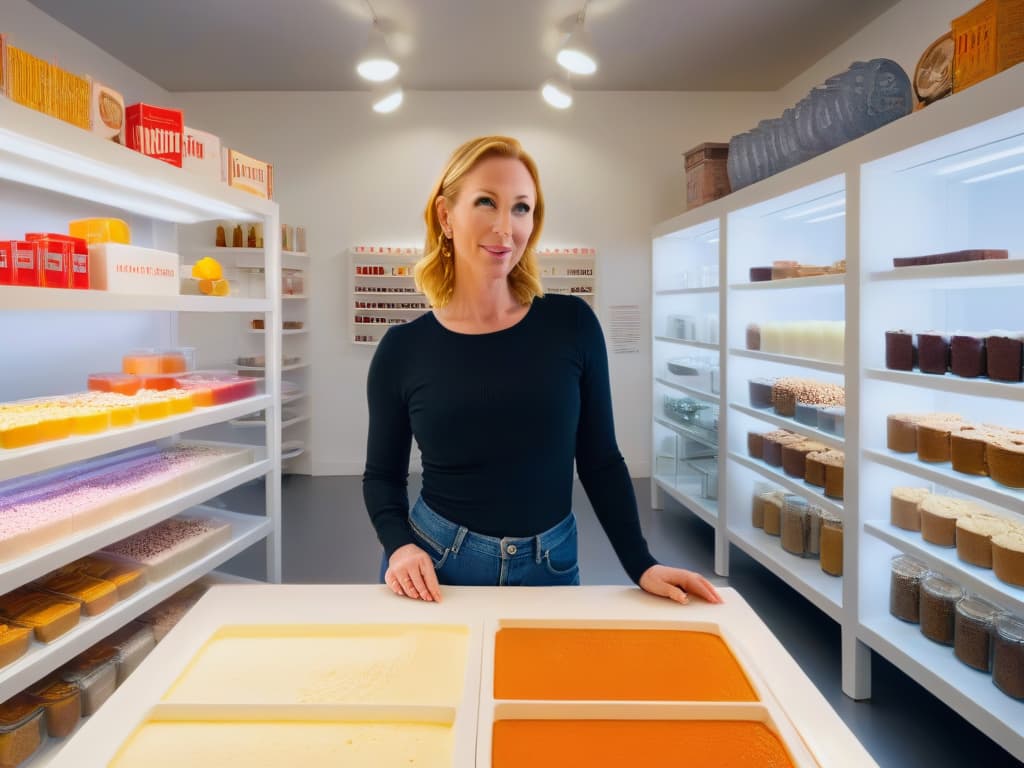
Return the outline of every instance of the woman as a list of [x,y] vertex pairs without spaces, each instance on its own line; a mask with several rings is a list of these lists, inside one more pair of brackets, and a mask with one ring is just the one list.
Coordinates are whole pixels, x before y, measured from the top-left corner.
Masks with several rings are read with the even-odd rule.
[[[439,583],[463,585],[578,585],[576,521],[571,510],[574,460],[583,486],[627,574],[647,592],[685,602],[689,593],[720,603],[712,584],[696,573],[657,564],[641,533],[632,485],[614,436],[607,354],[600,326],[590,307],[576,296],[543,295],[534,249],[543,225],[544,203],[535,163],[515,139],[495,136],[470,140],[455,151],[430,197],[425,212],[427,235],[424,256],[415,267],[416,282],[434,309],[411,323],[390,328],[379,344],[368,374],[369,432],[363,497],[384,550],[383,580],[398,596],[440,602]],[[423,454],[423,492],[410,511],[407,494],[408,462],[413,435]]]

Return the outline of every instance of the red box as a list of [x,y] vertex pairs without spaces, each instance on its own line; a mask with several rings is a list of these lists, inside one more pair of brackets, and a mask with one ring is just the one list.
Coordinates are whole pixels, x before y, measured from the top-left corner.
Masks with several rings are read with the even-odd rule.
[[[87,242],[82,238],[78,238],[58,233],[28,233],[25,240],[43,243],[44,250],[40,257],[41,271],[41,280],[44,287],[54,287],[84,289],[89,289],[88,261],[89,257]],[[63,277],[58,276],[58,268],[57,255],[66,251],[63,261]]]
[[41,272],[40,265],[37,255],[37,248],[33,242],[24,241],[9,241],[13,274],[12,285],[31,287],[39,287],[41,283]]
[[184,129],[183,113],[179,110],[158,107],[138,102],[126,108],[126,143],[129,148],[177,167],[182,167],[182,153]]
[[14,281],[13,268],[13,264],[11,256],[11,243],[8,241],[0,242],[0,285],[12,285]]

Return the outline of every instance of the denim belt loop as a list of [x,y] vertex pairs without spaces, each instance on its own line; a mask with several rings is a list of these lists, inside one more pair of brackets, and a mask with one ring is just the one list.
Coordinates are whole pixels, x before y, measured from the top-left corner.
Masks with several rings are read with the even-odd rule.
[[535,562],[539,565],[542,561],[542,540],[540,535],[536,535],[534,538],[534,542]]
[[463,541],[468,532],[468,528],[464,526],[459,526],[457,533],[451,546],[451,549],[454,554],[458,554]]

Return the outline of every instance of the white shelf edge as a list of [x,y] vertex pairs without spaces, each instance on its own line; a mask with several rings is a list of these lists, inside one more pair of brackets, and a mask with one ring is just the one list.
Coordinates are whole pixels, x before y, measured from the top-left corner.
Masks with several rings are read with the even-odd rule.
[[5,286],[0,286],[0,307],[4,310],[37,311],[53,311],[144,312],[149,311],[230,313],[251,312],[265,313],[271,310],[271,303],[268,299],[175,295],[121,294],[107,291]]
[[155,503],[142,506],[133,514],[119,517],[104,524],[74,534],[66,539],[51,543],[34,551],[30,555],[0,564],[0,593],[5,593],[68,563],[98,550],[252,480],[266,475],[272,469],[272,462],[261,459]]
[[[188,245],[180,249],[181,256],[208,255],[258,255],[265,256],[266,250],[266,246],[260,247],[243,247],[207,245]],[[286,253],[282,251],[282,256]]]
[[309,258],[309,255],[308,251],[299,251],[281,250],[281,256],[287,258]]
[[183,587],[268,535],[273,527],[272,521],[262,516],[248,515],[200,506],[196,512],[229,520],[232,524],[232,538],[216,550],[162,581],[148,584],[139,591],[97,616],[83,617],[75,628],[48,644],[33,643],[27,653],[0,670],[0,700],[5,700],[62,665],[78,654]]
[[797,367],[812,369],[841,375],[845,375],[845,368],[843,364],[826,362],[807,358],[735,348],[730,348],[728,351],[731,356],[749,358],[782,364]]
[[1024,399],[1024,383],[1016,383],[993,381],[988,379],[959,377],[949,373],[942,375],[874,368],[867,368],[864,374],[867,379],[882,381],[965,395],[1016,400]]
[[719,351],[719,345],[691,340],[686,340],[665,336],[654,336],[655,341],[666,342],[686,346],[715,351]]
[[[220,219],[252,221],[274,214],[278,208],[277,204],[232,188],[218,181],[171,166],[9,100],[3,98],[0,102],[0,151],[3,178],[35,187],[179,223],[190,223]],[[72,154],[78,162],[72,164],[67,161]]]
[[717,294],[720,290],[720,286],[711,286],[709,287],[686,288],[657,290],[653,293],[658,296],[686,295]]
[[918,625],[906,623],[887,614],[861,620],[857,632],[860,639],[973,725],[1020,760],[1024,760],[1024,731],[1020,727],[1024,705],[1003,693],[993,683],[990,675],[970,668],[955,657],[952,648],[931,641],[921,634]]
[[660,377],[654,377],[656,382],[668,387],[704,400],[709,402],[720,403],[720,396],[681,384],[676,383]]
[[666,418],[656,416],[652,419],[656,423],[675,432],[680,435],[713,449],[718,450],[720,444],[711,438],[703,436],[698,433],[691,432],[683,425],[674,422]]
[[846,273],[841,274],[832,274],[809,277],[780,279],[766,281],[733,283],[729,284],[729,290],[772,290],[807,289],[821,287],[845,287]]
[[305,452],[305,448],[298,448],[293,450],[282,453],[281,458],[282,461],[285,461],[296,458],[301,455]]
[[[298,363],[281,366],[281,371],[285,372],[310,367],[311,364],[307,362],[302,362]],[[236,365],[231,366],[240,371],[266,371],[266,366],[249,366],[234,364]]]
[[866,279],[870,282],[883,283],[930,282],[947,281],[951,279],[974,282],[1017,276],[1024,278],[1024,259],[1011,258],[1000,260],[990,260],[892,268],[887,270],[869,272]]
[[842,577],[831,576],[821,571],[819,559],[803,558],[785,551],[781,546],[780,539],[753,528],[745,529],[729,527],[727,536],[731,542],[794,589],[837,623],[842,622]]
[[989,478],[955,472],[948,463],[932,464],[901,458],[901,456],[916,456],[916,454],[899,454],[890,451],[866,450],[862,453],[865,458],[974,497],[1011,511],[1024,514],[1024,492],[1000,485]]
[[273,399],[270,395],[260,395],[217,406],[196,408],[189,413],[141,423],[127,427],[113,428],[95,435],[72,437],[61,440],[42,443],[19,449],[0,450],[0,481],[31,474],[170,436],[202,427],[227,421],[245,414],[264,409],[272,405]]
[[[299,329],[282,329],[280,332],[282,336],[306,334],[308,332],[308,328],[304,327]],[[263,335],[267,334],[265,329],[254,329],[250,328],[246,331],[251,334]]]
[[800,423],[794,419],[781,417],[772,412],[766,410],[756,409],[736,403],[730,403],[729,408],[754,418],[767,422],[808,438],[820,442],[828,447],[840,450],[845,450],[845,440],[838,437]]
[[[654,476],[657,485],[666,493],[714,529],[718,520],[718,511],[717,500],[706,499],[698,495],[694,495],[682,490],[662,476]],[[699,486],[701,482],[694,483]]]
[[301,391],[288,395],[282,395],[281,400],[281,404],[283,405],[306,398],[309,396],[307,392],[303,391]]
[[[264,420],[246,420],[233,420],[228,423],[236,427],[266,427],[267,422]],[[306,415],[302,415],[282,421],[281,425],[282,429],[310,420],[310,416]]]
[[812,486],[802,482],[797,482],[789,476],[762,462],[754,460],[730,450],[728,455],[730,459],[760,474],[771,481],[786,488],[791,492],[804,498],[810,502],[844,518],[844,510],[841,504],[818,491],[816,486]]
[[947,577],[996,604],[1019,615],[1024,615],[1024,588],[1017,587],[998,580],[991,569],[975,566],[958,559],[955,548],[940,547],[924,541],[919,532],[906,531],[893,526],[886,521],[865,521],[864,528],[867,533],[925,562],[931,567],[943,572]]

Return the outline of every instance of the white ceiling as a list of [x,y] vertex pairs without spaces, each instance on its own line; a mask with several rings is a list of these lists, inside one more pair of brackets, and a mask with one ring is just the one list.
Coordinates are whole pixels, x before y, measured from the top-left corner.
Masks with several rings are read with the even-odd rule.
[[[368,0],[262,0],[30,0],[36,6],[169,91],[306,91],[360,90],[368,87],[354,72],[355,61],[366,43],[371,21],[370,5],[382,23],[401,66],[400,77],[406,88],[420,90],[531,90],[555,71],[554,55],[584,0]],[[597,75],[572,81],[577,89],[614,91],[777,90],[891,6],[898,0],[591,0],[586,13],[587,26],[601,65]]]

